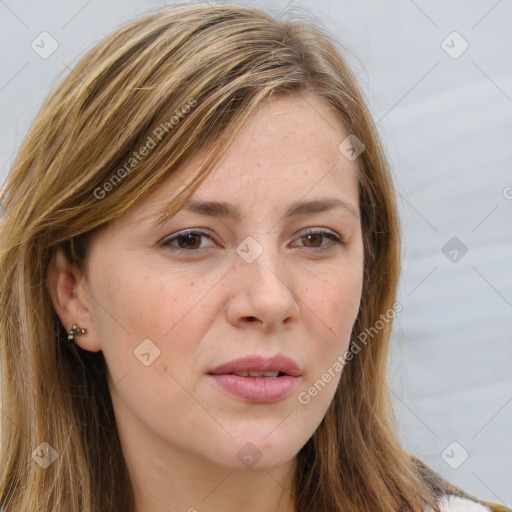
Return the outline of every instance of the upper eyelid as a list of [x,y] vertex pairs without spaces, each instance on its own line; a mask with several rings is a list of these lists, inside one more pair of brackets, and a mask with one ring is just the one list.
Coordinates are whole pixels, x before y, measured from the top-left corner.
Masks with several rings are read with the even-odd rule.
[[[211,231],[205,228],[186,228],[188,229],[181,230],[163,239],[162,245],[170,245],[169,242],[181,236],[185,236],[188,234],[196,234],[204,236],[212,241]],[[331,234],[339,238],[341,242],[345,241],[344,235],[329,228],[313,227],[308,227],[298,231],[295,237],[297,238],[301,238],[310,234],[316,234],[318,233],[327,235]],[[202,249],[193,249],[195,250],[190,250],[190,252],[201,250]]]
[[[181,236],[192,233],[197,233],[201,234],[210,235],[212,231],[207,228],[186,228],[164,238],[167,239],[171,239],[174,237]],[[311,231],[320,232],[331,233],[342,237],[342,235],[333,230],[329,228],[315,227],[307,227],[309,228],[304,228],[298,231],[297,234],[305,232],[307,233]]]

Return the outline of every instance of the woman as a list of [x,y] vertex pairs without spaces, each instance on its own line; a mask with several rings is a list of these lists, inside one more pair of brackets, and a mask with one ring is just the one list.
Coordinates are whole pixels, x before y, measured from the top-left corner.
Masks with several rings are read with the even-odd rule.
[[[399,274],[399,225],[389,168],[361,93],[334,40],[310,23],[278,21],[253,8],[199,4],[166,9],[123,26],[91,50],[48,98],[21,147],[2,192],[5,215],[1,228],[2,458],[0,505],[8,511],[277,511],[484,511],[505,509],[473,498],[446,482],[398,445],[385,377],[388,346]],[[375,332],[361,344],[361,334]]]

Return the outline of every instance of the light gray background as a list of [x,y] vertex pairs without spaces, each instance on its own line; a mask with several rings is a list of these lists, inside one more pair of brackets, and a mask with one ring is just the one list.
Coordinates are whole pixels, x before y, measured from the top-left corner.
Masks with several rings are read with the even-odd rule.
[[[272,14],[299,6],[307,8],[357,56],[348,57],[368,98],[393,167],[404,232],[403,267],[399,300],[404,305],[394,327],[390,382],[405,446],[452,482],[479,497],[512,506],[512,319],[512,228],[512,173],[512,4],[509,0],[461,1],[330,1],[316,2],[241,2],[266,8]],[[28,1],[0,0],[0,131],[0,171],[2,183],[15,153],[48,88],[83,52],[124,21],[164,1]],[[60,46],[45,60],[32,50],[31,42],[43,31],[48,31]],[[458,58],[451,58],[440,44],[455,30],[470,44]],[[453,263],[441,250],[454,235],[469,249]],[[454,52],[463,47],[452,35],[444,44]],[[451,468],[461,462],[466,450],[469,456],[457,469]]]

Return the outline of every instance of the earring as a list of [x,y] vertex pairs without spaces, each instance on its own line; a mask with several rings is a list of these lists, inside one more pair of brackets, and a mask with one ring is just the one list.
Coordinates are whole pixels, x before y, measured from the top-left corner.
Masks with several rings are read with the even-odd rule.
[[74,342],[74,336],[81,336],[87,334],[87,329],[83,328],[85,329],[80,328],[75,324],[74,323],[71,329],[68,333],[68,341]]

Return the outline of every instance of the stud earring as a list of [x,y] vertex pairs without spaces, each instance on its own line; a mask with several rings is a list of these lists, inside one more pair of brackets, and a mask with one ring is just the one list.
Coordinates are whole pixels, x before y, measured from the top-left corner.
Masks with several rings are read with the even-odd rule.
[[73,325],[69,332],[68,333],[68,341],[73,342],[74,340],[74,336],[81,336],[87,334],[87,329],[83,328],[85,329],[80,328],[75,324],[73,324]]

